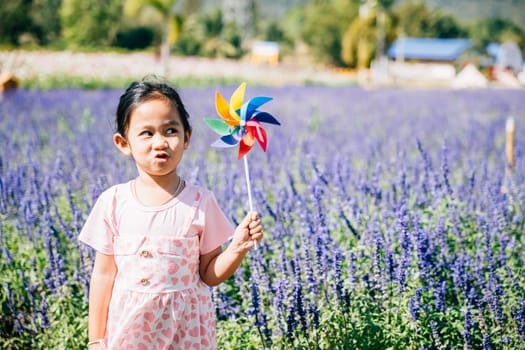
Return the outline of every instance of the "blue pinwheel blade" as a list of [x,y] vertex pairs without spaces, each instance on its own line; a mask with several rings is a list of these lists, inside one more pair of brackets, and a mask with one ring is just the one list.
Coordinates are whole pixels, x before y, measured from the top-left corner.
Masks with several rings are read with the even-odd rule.
[[233,136],[231,135],[225,135],[220,138],[211,144],[212,147],[220,148],[224,148],[233,147],[237,145],[239,141]]
[[273,98],[265,96],[257,96],[252,98],[247,102],[250,107],[249,108],[254,110],[266,103],[272,100]]
[[277,125],[281,125],[272,115],[266,112],[264,112],[256,111],[256,112],[252,117],[251,119],[253,119],[263,123],[265,123]]
[[263,96],[257,96],[252,98],[241,106],[240,113],[241,119],[245,121],[251,119],[254,112],[256,112],[257,108],[261,106],[267,102],[273,99],[274,98]]

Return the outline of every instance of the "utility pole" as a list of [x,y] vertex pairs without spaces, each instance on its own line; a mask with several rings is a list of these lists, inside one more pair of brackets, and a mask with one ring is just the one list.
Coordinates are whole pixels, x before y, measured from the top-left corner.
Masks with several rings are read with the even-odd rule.
[[224,22],[227,23],[233,22],[237,25],[241,32],[245,37],[249,36],[253,34],[253,24],[255,19],[253,18],[254,0],[222,0],[222,11]]

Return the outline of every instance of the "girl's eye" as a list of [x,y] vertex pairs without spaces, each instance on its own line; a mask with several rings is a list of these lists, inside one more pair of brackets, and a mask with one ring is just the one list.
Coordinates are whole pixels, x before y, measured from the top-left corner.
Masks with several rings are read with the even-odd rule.
[[169,128],[168,130],[167,128],[166,134],[175,134],[177,133],[177,129],[173,128]]
[[143,131],[139,134],[142,136],[152,136],[153,134],[149,131]]

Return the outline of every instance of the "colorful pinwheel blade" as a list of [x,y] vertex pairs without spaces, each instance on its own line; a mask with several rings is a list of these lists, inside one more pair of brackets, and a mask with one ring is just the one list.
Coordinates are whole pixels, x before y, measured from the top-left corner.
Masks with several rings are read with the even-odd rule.
[[241,110],[241,119],[245,116],[245,120],[249,120],[256,111],[257,113],[257,108],[269,101],[273,99],[270,97],[261,96],[257,96],[257,97],[252,98],[247,102],[242,105]]
[[247,128],[254,137],[259,143],[264,152],[266,152],[267,144],[267,137],[266,132],[259,122],[258,122],[254,120],[251,120],[247,122]]
[[230,113],[230,107],[227,102],[222,96],[219,92],[216,92],[216,110],[219,116],[228,124],[232,126],[240,125],[239,124],[240,117],[236,113],[232,115]]
[[247,145],[251,147],[252,147],[255,142],[255,138],[253,133],[252,132],[251,128],[246,128],[246,132],[242,138],[242,141]]
[[230,99],[229,112],[231,116],[239,117],[238,113],[237,112],[241,107],[243,104],[244,97],[246,85],[246,83],[244,82],[235,90]]
[[222,136],[228,135],[232,133],[230,125],[228,125],[225,121],[221,119],[211,118],[204,118],[204,120],[213,131]]
[[277,125],[280,125],[279,121],[278,121],[270,114],[266,112],[262,112],[258,111],[251,118],[260,122]]
[[240,159],[244,156],[250,151],[253,146],[253,141],[251,145],[249,145],[244,142],[244,137],[239,143],[239,148],[238,159]]
[[227,148],[236,146],[239,142],[240,141],[233,136],[231,135],[225,135],[220,138],[213,143],[212,143],[211,147],[222,148]]

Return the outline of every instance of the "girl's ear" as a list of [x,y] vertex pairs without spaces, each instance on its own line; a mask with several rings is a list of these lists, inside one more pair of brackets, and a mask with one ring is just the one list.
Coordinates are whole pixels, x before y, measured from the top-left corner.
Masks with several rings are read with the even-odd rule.
[[190,143],[191,136],[193,131],[189,130],[185,132],[184,149],[187,149]]
[[130,146],[127,140],[119,133],[115,133],[113,137],[113,139],[114,143],[119,150],[124,154],[128,156],[132,155]]

